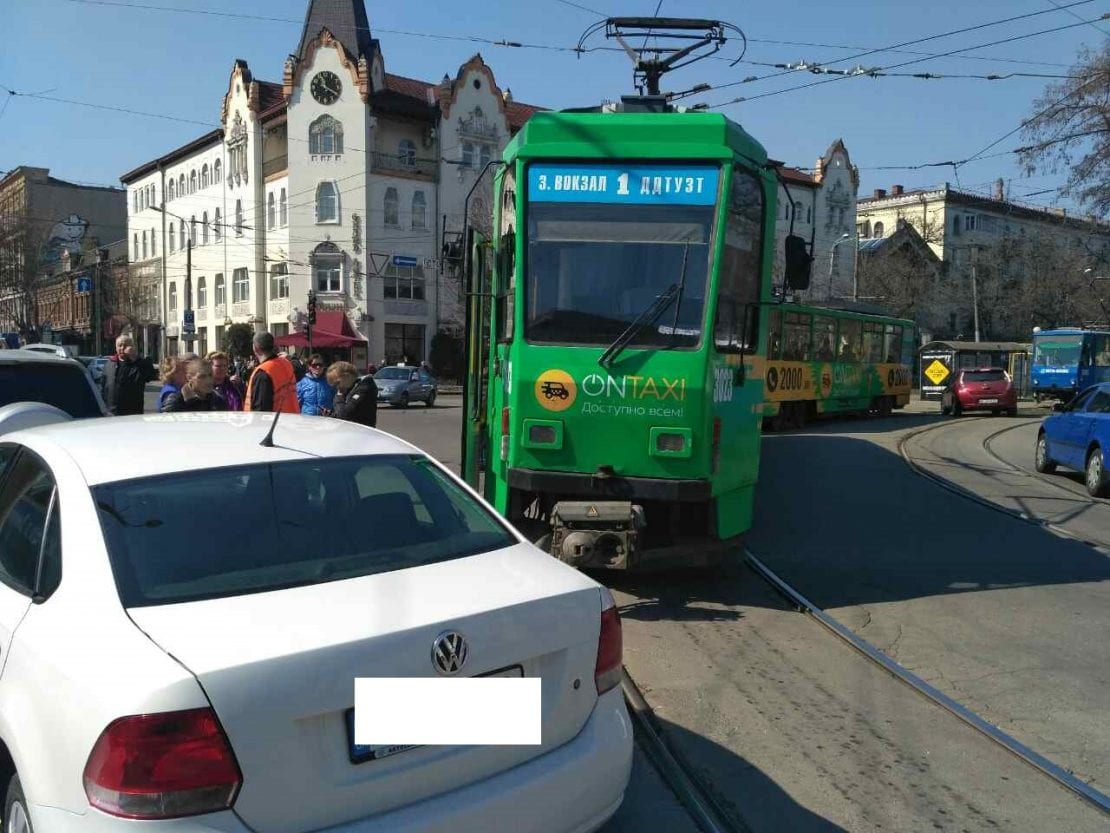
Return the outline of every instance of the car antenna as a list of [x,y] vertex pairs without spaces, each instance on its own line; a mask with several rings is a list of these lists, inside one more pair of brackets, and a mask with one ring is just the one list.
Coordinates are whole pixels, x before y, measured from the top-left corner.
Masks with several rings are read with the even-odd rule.
[[267,434],[260,443],[261,446],[266,447],[274,447],[273,436],[281,411],[276,411],[274,419]]

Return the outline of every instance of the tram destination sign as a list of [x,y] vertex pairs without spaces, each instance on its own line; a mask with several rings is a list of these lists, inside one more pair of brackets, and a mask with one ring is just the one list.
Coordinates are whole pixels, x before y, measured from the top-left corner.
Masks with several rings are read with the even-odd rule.
[[530,164],[528,171],[529,201],[540,202],[592,203],[642,205],[713,205],[717,203],[720,172],[719,167],[707,165],[665,165],[561,164]]

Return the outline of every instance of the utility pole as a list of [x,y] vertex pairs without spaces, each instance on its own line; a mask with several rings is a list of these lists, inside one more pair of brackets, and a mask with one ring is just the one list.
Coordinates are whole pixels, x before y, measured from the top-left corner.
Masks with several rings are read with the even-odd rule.
[[973,296],[974,330],[974,338],[975,342],[980,342],[980,329],[978,303],[977,284],[977,265],[973,262],[971,268],[971,273]]

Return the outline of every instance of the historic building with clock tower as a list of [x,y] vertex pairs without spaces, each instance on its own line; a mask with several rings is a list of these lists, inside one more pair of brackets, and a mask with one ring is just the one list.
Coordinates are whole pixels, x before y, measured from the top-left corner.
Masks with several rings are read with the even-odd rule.
[[436,330],[456,330],[461,322],[461,298],[456,265],[443,256],[463,233],[463,201],[478,175],[537,108],[514,102],[510,93],[499,88],[491,70],[477,54],[436,84],[387,73],[381,45],[372,35],[363,0],[310,0],[300,41],[284,63],[281,84],[256,80],[244,61],[234,61],[221,111],[221,127],[120,177],[129,190],[129,239],[134,236],[133,269],[160,281],[167,353],[217,349],[229,324],[244,322],[271,332],[289,349],[304,349],[307,297],[314,291],[318,310],[311,343],[357,363],[427,360]]

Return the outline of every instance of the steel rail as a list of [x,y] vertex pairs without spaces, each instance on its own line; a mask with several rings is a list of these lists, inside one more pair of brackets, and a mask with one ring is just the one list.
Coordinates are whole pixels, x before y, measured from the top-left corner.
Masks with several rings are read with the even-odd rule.
[[745,547],[745,561],[754,571],[803,612],[814,618],[833,633],[893,676],[1058,783],[1106,813],[1110,815],[1110,797],[1101,792],[973,712],[913,673],[818,607],[776,574],[749,550]]
[[656,767],[660,775],[689,813],[699,828],[706,833],[747,833],[747,828],[738,825],[720,808],[709,792],[683,761],[680,754],[669,745],[656,728],[654,713],[626,669],[622,669],[621,686],[630,714],[644,744],[644,750]]

